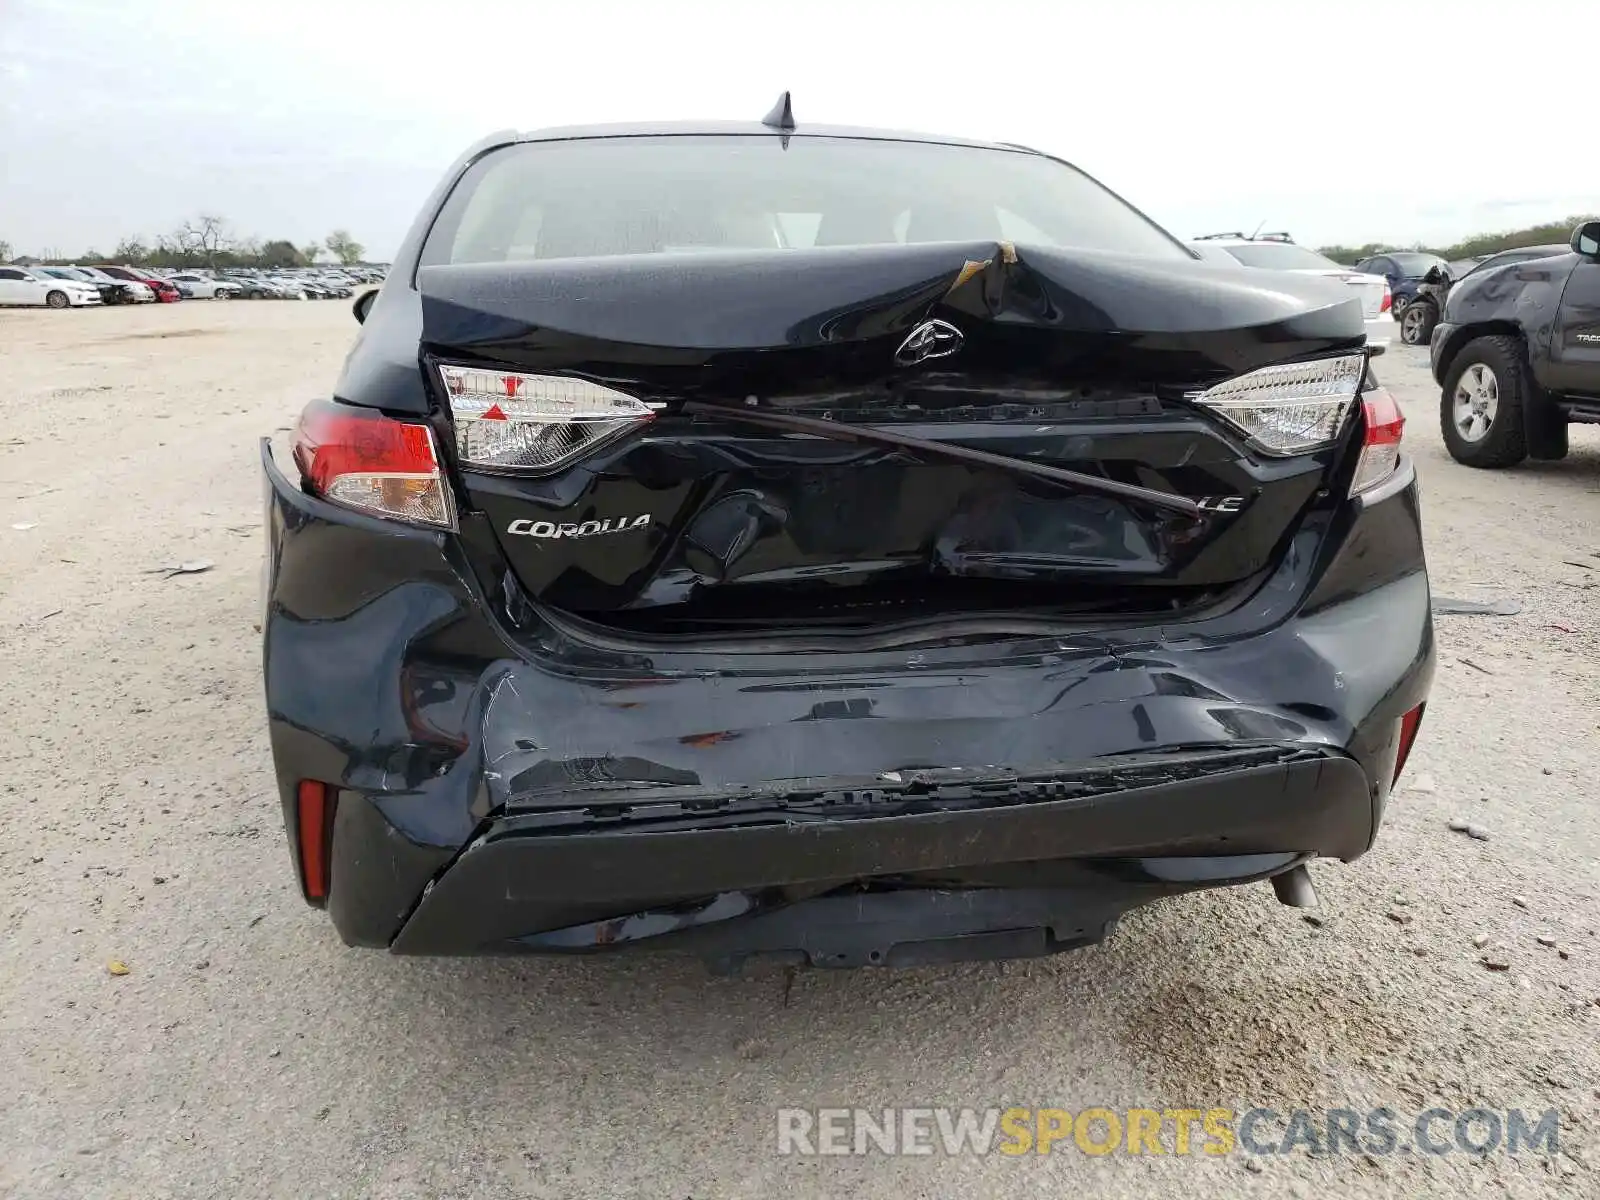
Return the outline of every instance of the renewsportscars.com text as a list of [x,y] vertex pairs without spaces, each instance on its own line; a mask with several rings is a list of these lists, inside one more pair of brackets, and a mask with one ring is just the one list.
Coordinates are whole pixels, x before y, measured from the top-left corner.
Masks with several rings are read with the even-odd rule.
[[1095,1106],[1075,1111],[1057,1108],[781,1108],[776,1113],[777,1152],[782,1155],[1041,1155],[1063,1151],[1098,1156],[1112,1154],[1219,1157],[1239,1152],[1260,1156],[1295,1154],[1446,1155],[1533,1154],[1553,1156],[1559,1152],[1559,1112],[1553,1108],[1534,1113],[1476,1107],[1458,1111],[1438,1107],[1410,1113],[1386,1107],[1276,1110],[1268,1108],[1113,1108]]

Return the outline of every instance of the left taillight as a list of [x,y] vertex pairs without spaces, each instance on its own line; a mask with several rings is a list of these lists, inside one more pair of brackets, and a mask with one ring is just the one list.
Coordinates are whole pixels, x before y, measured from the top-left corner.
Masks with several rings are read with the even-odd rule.
[[1379,313],[1390,312],[1392,308],[1393,298],[1392,290],[1386,278]]
[[442,471],[432,429],[426,424],[395,419],[373,410],[320,400],[307,404],[293,436],[293,456],[308,491],[328,501],[372,515],[454,530],[456,518],[450,487]]
[[540,375],[443,363],[436,365],[455,428],[457,462],[462,468],[504,473],[548,473],[566,467],[613,440],[650,422],[659,406],[582,378]]

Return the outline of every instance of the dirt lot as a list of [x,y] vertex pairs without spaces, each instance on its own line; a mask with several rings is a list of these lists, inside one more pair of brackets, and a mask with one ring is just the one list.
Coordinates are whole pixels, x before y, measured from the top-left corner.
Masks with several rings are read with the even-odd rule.
[[[1440,618],[1441,668],[1419,747],[1376,850],[1355,865],[1314,867],[1328,919],[1318,927],[1256,886],[1138,912],[1106,946],[1049,961],[927,970],[711,979],[692,961],[406,961],[346,949],[295,893],[270,776],[258,670],[260,499],[255,443],[331,384],[354,327],[345,303],[190,303],[137,310],[0,313],[0,801],[6,825],[0,845],[0,1194],[32,1197],[996,1195],[1237,1195],[1600,1195],[1600,813],[1595,782],[1600,681],[1600,430],[1579,430],[1568,461],[1500,473],[1468,472],[1444,456],[1424,354],[1396,346],[1383,368],[1412,421],[1407,441],[1421,462],[1435,593],[1522,601],[1517,616]],[[1511,1108],[1562,1110],[1561,1156],[1474,1156],[1088,1157],[1065,1142],[1048,1156],[791,1158],[776,1155],[776,1106],[1003,1105],[1041,1106]],[[202,558],[211,571],[168,578],[158,567]],[[1485,841],[1446,828],[1455,817],[1482,825]]]

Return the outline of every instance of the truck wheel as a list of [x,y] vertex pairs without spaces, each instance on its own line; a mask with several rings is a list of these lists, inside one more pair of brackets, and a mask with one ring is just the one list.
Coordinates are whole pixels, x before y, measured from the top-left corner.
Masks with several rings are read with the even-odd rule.
[[1406,307],[1400,319],[1401,327],[1401,339],[1404,344],[1416,346],[1427,345],[1438,319],[1437,308],[1429,301],[1415,300]]
[[1447,374],[1441,396],[1441,435],[1452,457],[1465,465],[1483,468],[1514,466],[1527,456],[1522,410],[1531,390],[1520,341],[1508,336],[1487,336],[1474,339],[1456,357]]

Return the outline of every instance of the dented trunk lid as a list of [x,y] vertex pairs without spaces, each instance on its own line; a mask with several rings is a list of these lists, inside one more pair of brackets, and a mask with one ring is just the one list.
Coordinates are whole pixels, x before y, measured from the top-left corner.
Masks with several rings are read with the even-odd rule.
[[[655,255],[421,267],[416,278],[422,301],[424,373],[441,361],[587,379],[657,406],[655,419],[558,473],[536,476],[462,472],[468,506],[485,514],[522,589],[541,604],[612,626],[662,632],[859,625],[956,613],[1031,612],[1105,617],[1181,613],[1221,602],[1269,568],[1324,485],[1334,452],[1279,459],[1253,454],[1237,433],[1184,396],[1257,367],[1361,346],[1362,308],[1323,281],[1216,271],[1204,264],[991,241]],[[930,453],[929,442],[1087,475],[1114,488],[1073,487],[998,464]],[[772,426],[771,417],[831,422],[839,437]],[[1192,502],[1199,515],[1137,498],[1139,489]],[[918,450],[850,436],[851,428],[916,441]]]

